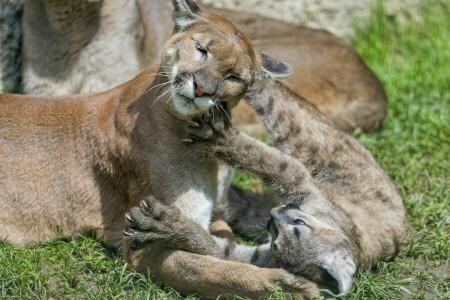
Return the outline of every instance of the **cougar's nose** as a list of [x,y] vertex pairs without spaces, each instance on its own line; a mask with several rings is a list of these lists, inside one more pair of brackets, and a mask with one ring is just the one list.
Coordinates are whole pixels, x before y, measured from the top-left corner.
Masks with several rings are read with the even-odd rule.
[[197,81],[195,81],[195,87],[196,87],[195,91],[195,95],[199,97],[203,96],[204,95],[211,95],[212,93],[208,90],[204,89],[201,84]]

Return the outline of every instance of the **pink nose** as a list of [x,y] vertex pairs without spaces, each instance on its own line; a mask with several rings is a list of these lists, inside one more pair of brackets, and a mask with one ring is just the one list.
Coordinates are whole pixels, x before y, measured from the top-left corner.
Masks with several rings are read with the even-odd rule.
[[195,81],[196,87],[195,94],[196,96],[200,96],[200,97],[204,95],[211,95],[211,92],[210,91],[203,88],[201,84],[197,81]]

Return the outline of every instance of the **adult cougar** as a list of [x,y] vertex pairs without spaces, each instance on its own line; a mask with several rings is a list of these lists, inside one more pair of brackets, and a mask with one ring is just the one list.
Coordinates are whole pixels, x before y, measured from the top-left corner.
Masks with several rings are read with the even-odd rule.
[[[47,98],[27,95],[0,95],[0,237],[12,243],[23,245],[57,236],[57,224],[67,235],[74,236],[87,227],[95,229],[110,246],[118,247],[123,243],[122,232],[125,227],[124,214],[146,196],[151,195],[166,204],[175,205],[189,218],[207,230],[210,223],[213,205],[221,200],[226,193],[232,177],[232,170],[219,160],[202,161],[202,155],[190,151],[181,141],[184,131],[179,119],[188,119],[206,114],[213,106],[220,105],[219,99],[233,107],[255,81],[261,81],[268,77],[280,78],[291,74],[290,67],[254,50],[247,37],[225,18],[203,13],[192,0],[173,0],[175,29],[163,52],[160,67],[151,68],[123,85],[102,93]],[[214,298],[223,293],[232,293],[255,298],[274,288],[277,281],[279,286],[306,296],[317,295],[317,286],[306,279],[296,278],[283,269],[265,269],[245,264],[220,260],[182,251],[156,247],[139,252],[130,253],[126,242],[123,251],[124,257],[134,269],[146,272],[149,267],[154,278],[183,292],[199,292],[206,297]]]
[[365,148],[350,135],[338,130],[328,119],[309,104],[278,82],[267,82],[263,88],[252,89],[247,95],[250,103],[262,119],[277,149],[268,146],[236,131],[224,118],[216,118],[202,128],[189,126],[187,143],[191,144],[190,148],[204,154],[207,158],[219,158],[231,166],[258,174],[280,194],[282,206],[264,211],[252,199],[256,196],[248,197],[242,191],[234,190],[223,212],[227,219],[242,230],[248,230],[248,225],[261,224],[270,215],[267,227],[271,234],[271,242],[255,247],[240,245],[226,239],[212,236],[193,222],[185,220],[177,209],[144,201],[139,208],[133,208],[127,216],[128,228],[124,233],[134,244],[136,248],[155,242],[165,247],[181,249],[200,254],[252,264],[262,267],[280,267],[319,283],[337,287],[340,293],[349,290],[356,267],[372,267],[379,259],[394,255],[398,250],[406,234],[406,218],[404,205],[394,185]]
[[[172,8],[168,0],[89,0],[25,0],[23,14],[19,4],[23,0],[12,0],[0,4],[4,23],[1,47],[3,78],[13,90],[22,68],[23,89],[26,93],[49,96],[105,91],[127,81],[145,69],[159,63],[161,50],[174,29],[169,19]],[[387,101],[383,87],[377,78],[351,46],[326,31],[291,25],[249,13],[210,8],[211,12],[229,19],[251,39],[257,51],[271,55],[285,61],[293,67],[295,73],[284,81],[289,87],[312,103],[345,130],[351,130],[357,126],[368,132],[380,125],[386,117]],[[236,124],[251,128],[254,134],[261,133],[262,124],[252,110],[242,102],[234,111]],[[23,37],[19,34],[23,28]]]

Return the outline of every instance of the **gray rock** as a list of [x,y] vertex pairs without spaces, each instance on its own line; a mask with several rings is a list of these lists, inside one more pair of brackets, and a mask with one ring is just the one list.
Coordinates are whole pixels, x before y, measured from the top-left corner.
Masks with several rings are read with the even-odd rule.
[[[325,29],[347,40],[354,36],[354,27],[355,22],[364,28],[374,7],[378,4],[378,0],[197,0],[201,3],[221,8],[233,9],[241,11],[245,10],[253,12],[269,17],[295,24],[316,28]],[[384,5],[388,14],[407,13],[412,15],[419,13],[418,8],[420,3],[427,0],[384,0]]]
[[2,92],[4,85],[7,91],[18,91],[20,83],[20,73],[16,70],[20,70],[21,62],[21,16],[23,9],[23,0],[8,0],[4,1],[0,1],[0,45],[1,43],[0,52],[0,77],[4,83],[0,82],[0,93]]

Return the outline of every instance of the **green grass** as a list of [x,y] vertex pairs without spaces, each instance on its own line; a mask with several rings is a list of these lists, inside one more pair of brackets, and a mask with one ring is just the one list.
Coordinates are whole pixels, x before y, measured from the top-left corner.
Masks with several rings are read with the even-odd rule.
[[358,33],[353,45],[384,83],[389,99],[389,117],[382,130],[373,134],[357,134],[358,138],[370,151],[395,182],[405,201],[410,228],[410,232],[404,250],[390,262],[378,264],[376,271],[359,273],[351,295],[348,299],[374,298],[383,299],[405,298],[422,299],[439,299],[450,298],[448,277],[449,273],[450,241],[450,203],[449,199],[450,169],[450,68],[450,38],[448,31],[450,16],[449,3],[430,1],[423,8],[420,20],[400,26],[395,18],[388,20],[382,9],[378,9],[368,31]]
[[[389,116],[381,131],[369,134],[355,133],[358,138],[370,151],[395,182],[403,197],[407,208],[410,232],[403,251],[389,262],[380,262],[374,270],[362,271],[357,274],[352,292],[343,299],[450,299],[449,287],[450,227],[450,203],[449,198],[450,172],[450,38],[448,31],[450,20],[450,5],[430,0],[423,8],[421,18],[400,23],[397,17],[387,16],[379,8],[370,21],[370,28],[358,32],[352,44],[384,83],[389,99]],[[92,238],[84,237],[77,240],[61,239],[37,245],[30,250],[0,242],[0,298],[35,299],[39,298],[138,299],[168,299],[181,298],[176,291],[153,284],[145,276],[129,272],[118,254],[109,251]],[[234,183],[257,192],[264,189],[256,177],[237,172]],[[271,298],[282,298],[281,294],[273,294]]]

